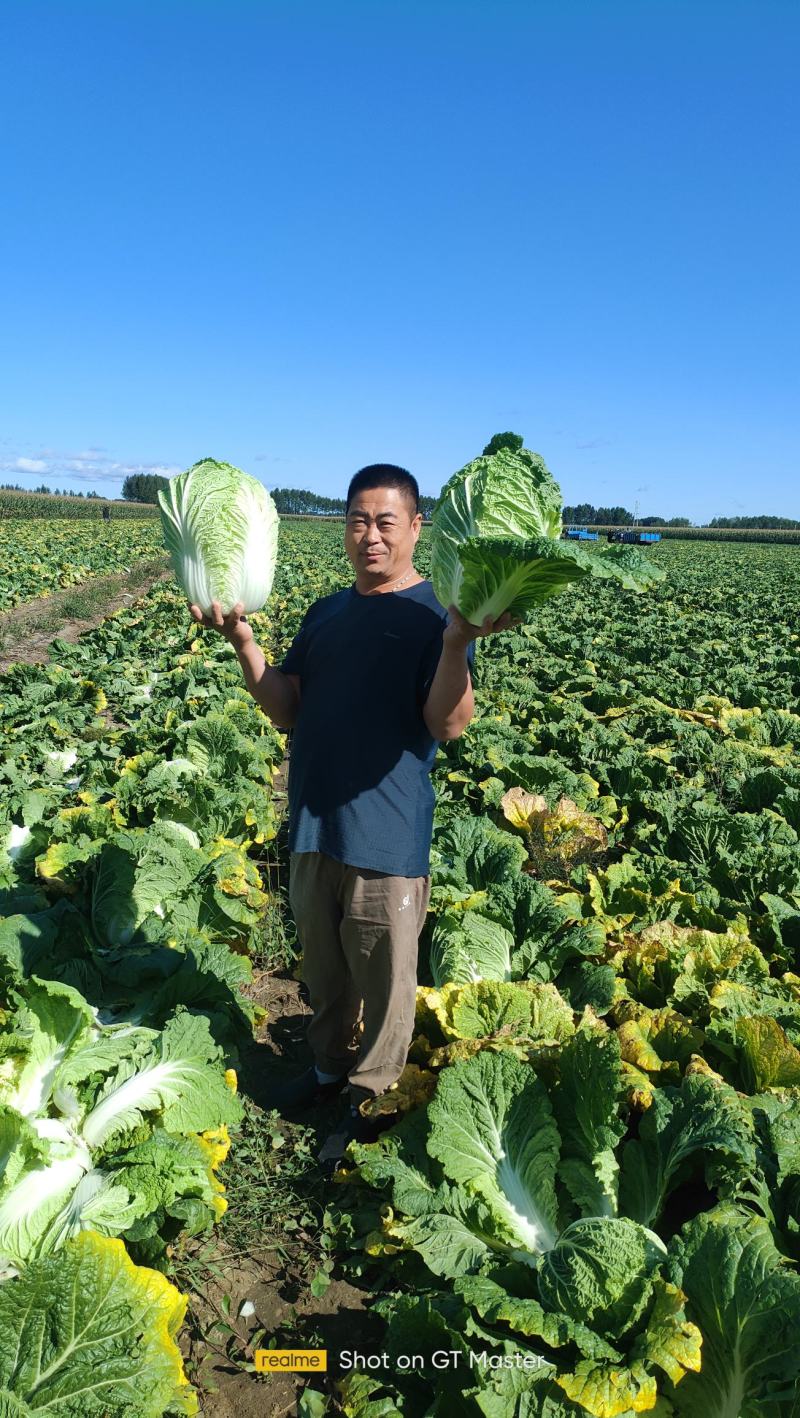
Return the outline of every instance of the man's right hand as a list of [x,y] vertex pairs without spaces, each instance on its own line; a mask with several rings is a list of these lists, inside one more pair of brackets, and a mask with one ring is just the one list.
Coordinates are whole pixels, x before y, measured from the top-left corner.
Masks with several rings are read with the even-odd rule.
[[239,602],[223,617],[220,601],[213,601],[208,615],[204,614],[198,605],[190,604],[189,608],[193,619],[207,628],[213,628],[223,635],[237,652],[254,640],[252,628],[245,619],[243,603]]

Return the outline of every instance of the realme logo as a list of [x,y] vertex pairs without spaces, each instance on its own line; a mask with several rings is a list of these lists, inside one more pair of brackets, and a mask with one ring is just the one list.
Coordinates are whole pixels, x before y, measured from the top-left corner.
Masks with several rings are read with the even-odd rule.
[[255,1351],[255,1367],[258,1372],[312,1371],[317,1372],[327,1371],[327,1350],[293,1350],[259,1349]]

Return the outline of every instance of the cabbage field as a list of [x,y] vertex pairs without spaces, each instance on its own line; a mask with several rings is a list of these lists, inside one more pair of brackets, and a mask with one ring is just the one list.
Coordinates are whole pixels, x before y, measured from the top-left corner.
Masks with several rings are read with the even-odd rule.
[[95,520],[72,521],[56,518],[31,520],[22,518],[8,518],[0,521],[0,612],[32,599],[48,595],[56,590],[76,586],[93,577],[129,569],[141,558],[158,556],[162,550],[160,526],[155,518],[103,523],[98,514]]
[[[431,908],[422,941],[416,1034],[404,1078],[377,1106],[397,1117],[375,1145],[355,1147],[332,1182],[318,1176],[310,1132],[262,1111],[247,1095],[251,1038],[297,1033],[295,1016],[263,1018],[264,980],[294,988],[291,924],[286,913],[282,768],[288,745],[249,700],[232,649],[190,621],[181,594],[168,581],[71,644],[55,640],[49,664],[13,664],[0,681],[0,1413],[61,1415],[266,1414],[496,1418],[797,1418],[800,1413],[800,613],[800,559],[794,546],[668,542],[651,553],[666,578],[640,596],[598,580],[567,591],[523,626],[478,644],[475,721],[437,757]],[[273,661],[284,651],[310,602],[350,580],[338,525],[282,522],[273,596],[252,622]],[[294,1380],[256,1373],[255,1349],[328,1347],[328,1374]],[[268,1285],[242,1289],[247,1215],[276,1254]],[[314,1258],[302,1291],[284,1287],[296,1324],[273,1319],[284,1262],[305,1246]],[[24,553],[44,565],[62,553],[31,523]],[[214,1327],[197,1336],[204,1290],[223,1297]],[[352,1333],[373,1362],[349,1369],[340,1356]],[[150,530],[134,523],[113,529],[121,555]],[[322,1297],[349,1295],[344,1324]],[[282,1198],[282,1240],[274,1228],[274,1196]],[[430,567],[424,534],[416,563]]]

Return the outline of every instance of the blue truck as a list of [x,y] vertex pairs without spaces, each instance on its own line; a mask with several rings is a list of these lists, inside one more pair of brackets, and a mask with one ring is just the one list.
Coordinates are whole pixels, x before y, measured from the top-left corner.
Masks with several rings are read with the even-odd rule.
[[608,532],[608,541],[612,542],[642,545],[650,545],[660,542],[662,533],[633,527],[635,528],[622,528]]
[[563,535],[566,539],[584,541],[596,541],[600,538],[598,532],[590,531],[584,527],[572,526],[564,529]]

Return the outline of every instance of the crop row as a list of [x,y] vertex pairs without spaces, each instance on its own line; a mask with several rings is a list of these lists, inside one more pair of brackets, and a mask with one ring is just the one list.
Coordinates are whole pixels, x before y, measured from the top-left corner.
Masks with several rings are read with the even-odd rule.
[[[235,1091],[237,1058],[252,1034],[250,949],[264,946],[266,896],[258,865],[276,831],[271,784],[285,745],[249,699],[230,648],[191,624],[177,589],[160,584],[134,607],[110,616],[74,646],[55,640],[51,665],[14,665],[3,678],[0,720],[6,750],[0,768],[0,1032],[5,1062],[0,1085],[0,1125],[4,1145],[0,1200],[0,1386],[14,1410],[147,1415],[196,1411],[197,1397],[186,1382],[176,1341],[187,1303],[165,1276],[186,1238],[209,1230],[227,1204],[218,1174],[241,1111]],[[256,620],[268,649],[286,642],[301,602],[290,555],[276,577],[271,617]],[[330,589],[342,569],[320,566],[316,590]]]
[[107,500],[99,498],[84,498],[66,495],[35,493],[7,489],[0,491],[0,518],[35,518],[52,519],[57,517],[72,520],[102,520],[103,509],[109,507],[113,519],[132,520],[157,517],[158,509],[153,504]]
[[48,521],[0,520],[0,611],[60,589],[76,586],[95,576],[128,570],[139,560],[162,553],[160,525],[151,519],[106,523],[99,521],[77,523],[56,518]]
[[135,607],[109,617],[75,646],[56,641],[51,665],[13,667],[3,678],[0,718],[6,751],[0,770],[0,976],[2,980],[0,1112],[4,1163],[0,1194],[0,1390],[34,1411],[156,1414],[196,1411],[197,1399],[185,1380],[176,1341],[186,1302],[164,1275],[182,1238],[207,1231],[226,1206],[218,1171],[241,1113],[234,1071],[240,1047],[251,1037],[250,948],[261,937],[267,900],[256,861],[275,832],[271,784],[284,744],[248,698],[229,648],[198,636],[175,589],[161,585]]

